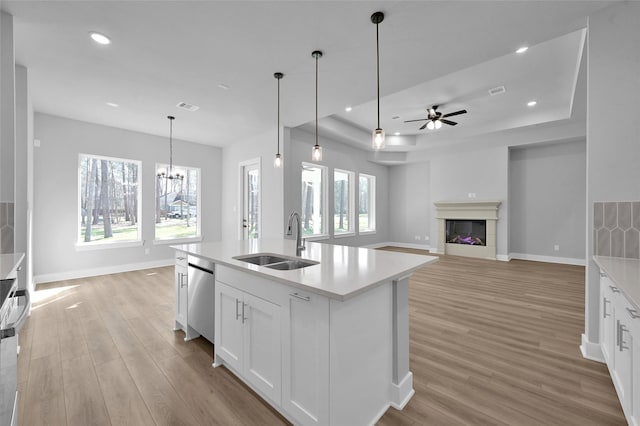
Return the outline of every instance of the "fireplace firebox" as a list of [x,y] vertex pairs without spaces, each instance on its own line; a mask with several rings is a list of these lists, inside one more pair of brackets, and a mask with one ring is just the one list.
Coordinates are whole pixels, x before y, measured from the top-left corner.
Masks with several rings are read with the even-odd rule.
[[486,220],[468,220],[446,219],[446,242],[450,243],[483,246],[486,246]]

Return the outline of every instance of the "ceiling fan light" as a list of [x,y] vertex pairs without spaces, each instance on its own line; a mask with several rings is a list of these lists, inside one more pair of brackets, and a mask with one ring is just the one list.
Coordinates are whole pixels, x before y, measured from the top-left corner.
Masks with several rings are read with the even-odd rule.
[[384,148],[385,146],[385,132],[384,130],[380,128],[376,128],[372,133],[372,148],[375,150],[379,150]]
[[434,121],[432,121],[430,120],[427,124],[427,129],[432,130],[434,130],[435,126]]
[[322,148],[321,146],[316,144],[316,145],[313,146],[312,151],[312,160],[315,161],[322,161]]
[[442,122],[439,120],[435,120],[435,128],[436,130],[441,128],[442,126]]

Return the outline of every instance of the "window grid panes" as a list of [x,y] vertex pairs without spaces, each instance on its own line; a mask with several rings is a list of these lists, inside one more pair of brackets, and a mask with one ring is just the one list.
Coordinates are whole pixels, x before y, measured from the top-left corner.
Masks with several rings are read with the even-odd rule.
[[328,235],[325,214],[327,201],[326,186],[326,179],[327,169],[325,167],[312,164],[302,163],[302,209],[301,213],[302,221],[303,235],[308,237],[315,236]]
[[353,215],[354,195],[353,187],[354,183],[354,173],[344,170],[334,169],[334,235],[354,233]]
[[359,213],[359,232],[374,232],[376,228],[375,215],[375,176],[360,174],[359,177]]
[[79,222],[78,245],[97,245],[141,241],[141,234],[139,221],[140,215],[140,173],[141,165],[140,161],[79,154]]
[[155,227],[155,240],[164,240],[199,237],[200,233],[199,197],[200,189],[200,169],[180,166],[173,166],[172,175],[180,174],[184,179],[169,179],[158,174],[169,175],[168,164],[156,164]]

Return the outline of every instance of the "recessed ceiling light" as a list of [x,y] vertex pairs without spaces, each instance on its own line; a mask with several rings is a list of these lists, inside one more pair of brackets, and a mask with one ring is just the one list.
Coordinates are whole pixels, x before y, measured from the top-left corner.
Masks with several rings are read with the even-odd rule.
[[529,49],[528,48],[527,46],[525,46],[518,48],[516,51],[516,53],[520,54],[525,52]]
[[217,85],[219,86],[218,87],[224,90],[229,90],[230,88],[230,86],[226,84],[222,83],[221,83]]
[[350,106],[346,107],[345,110],[346,112],[350,112],[352,111],[352,107]]
[[393,116],[392,119],[395,120],[400,118],[400,116],[396,115],[397,116]]
[[96,32],[90,32],[90,36],[95,42],[99,44],[106,45],[110,44],[111,42],[110,38],[103,34]]
[[119,107],[119,104],[111,102],[106,102],[106,106],[107,105],[111,107],[115,107],[113,108]]
[[395,132],[394,134],[395,136],[399,136],[400,134],[400,132]]
[[530,107],[532,107],[536,105],[537,103],[537,101],[533,100],[534,101],[530,101],[526,104]]

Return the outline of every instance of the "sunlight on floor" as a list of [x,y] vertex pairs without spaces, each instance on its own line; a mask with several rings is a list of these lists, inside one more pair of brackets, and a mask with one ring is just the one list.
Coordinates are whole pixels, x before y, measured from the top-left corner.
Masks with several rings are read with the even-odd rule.
[[61,300],[69,295],[63,293],[78,287],[78,285],[71,285],[67,286],[45,289],[37,290],[33,293],[32,300],[32,310],[36,310],[53,302]]

